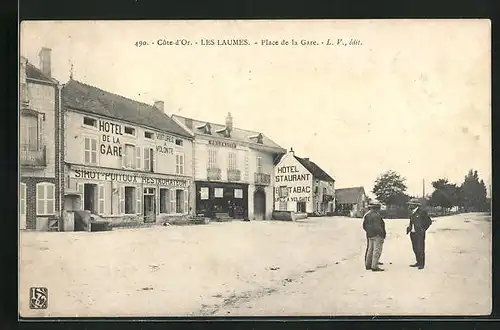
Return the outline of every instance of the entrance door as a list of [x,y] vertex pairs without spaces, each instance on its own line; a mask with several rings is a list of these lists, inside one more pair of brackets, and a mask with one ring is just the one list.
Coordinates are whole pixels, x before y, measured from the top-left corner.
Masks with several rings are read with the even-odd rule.
[[254,196],[254,214],[255,220],[264,220],[265,216],[266,203],[265,192],[261,189],[259,189],[255,191]]
[[88,210],[92,213],[97,214],[97,185],[95,184],[86,184],[88,183],[84,184],[84,192],[83,196],[84,202],[84,210]]
[[144,199],[143,205],[143,209],[144,221],[147,222],[155,222],[156,220],[156,204],[155,189],[153,188],[145,188],[144,190],[143,201]]

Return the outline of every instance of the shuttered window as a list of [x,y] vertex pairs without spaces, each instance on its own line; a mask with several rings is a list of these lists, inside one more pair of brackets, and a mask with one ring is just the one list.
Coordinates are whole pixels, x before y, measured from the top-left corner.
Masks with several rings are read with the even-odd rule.
[[93,165],[97,164],[97,139],[89,137],[84,137],[84,163],[87,164],[93,164]]
[[55,214],[55,185],[51,183],[43,182],[36,185],[36,211],[37,215],[51,215]]

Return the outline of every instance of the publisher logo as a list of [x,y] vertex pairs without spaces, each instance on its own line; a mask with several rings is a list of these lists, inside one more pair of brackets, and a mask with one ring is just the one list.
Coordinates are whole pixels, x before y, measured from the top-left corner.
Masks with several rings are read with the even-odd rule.
[[32,309],[47,309],[48,303],[48,289],[44,287],[31,287],[30,290],[30,299],[29,308]]

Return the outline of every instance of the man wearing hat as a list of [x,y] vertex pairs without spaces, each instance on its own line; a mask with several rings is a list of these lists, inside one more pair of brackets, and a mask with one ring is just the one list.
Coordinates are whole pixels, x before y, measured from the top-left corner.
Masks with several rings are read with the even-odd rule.
[[379,271],[385,270],[379,267],[379,260],[382,253],[383,244],[386,237],[385,224],[383,219],[379,212],[380,208],[380,204],[370,204],[369,206],[370,210],[365,214],[363,222],[363,229],[365,230],[368,242],[365,257],[365,264],[366,270]]
[[419,269],[423,269],[425,266],[425,235],[426,231],[430,226],[432,224],[432,220],[428,214],[423,208],[421,201],[417,199],[412,199],[408,202],[410,215],[409,214],[410,222],[405,232],[410,235],[412,246],[416,259],[416,263],[409,266],[412,267],[416,267]]

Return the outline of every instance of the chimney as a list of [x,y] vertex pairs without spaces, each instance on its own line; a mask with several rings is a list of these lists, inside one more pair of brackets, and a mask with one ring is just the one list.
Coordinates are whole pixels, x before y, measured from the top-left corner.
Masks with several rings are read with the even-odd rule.
[[289,152],[293,154],[294,156],[294,151],[292,147],[291,147]]
[[228,112],[228,114],[226,118],[226,127],[229,132],[231,132],[233,129],[233,119],[230,112]]
[[303,159],[309,162],[309,158],[305,158]]
[[46,47],[44,47],[40,50],[39,55],[40,65],[40,69],[45,76],[51,77],[51,49]]
[[163,112],[164,112],[164,101],[155,101],[154,103],[154,107]]
[[26,105],[29,103],[26,78],[26,73],[27,59],[21,56],[20,61],[20,74],[19,78],[20,86],[20,101],[21,105]]
[[190,129],[193,130],[193,120],[189,118],[185,118],[184,123],[185,121],[185,125]]

